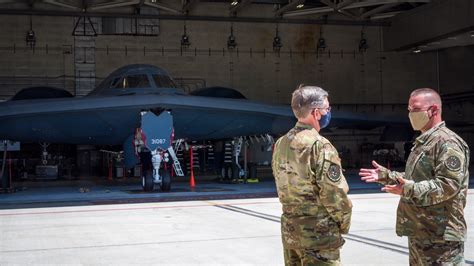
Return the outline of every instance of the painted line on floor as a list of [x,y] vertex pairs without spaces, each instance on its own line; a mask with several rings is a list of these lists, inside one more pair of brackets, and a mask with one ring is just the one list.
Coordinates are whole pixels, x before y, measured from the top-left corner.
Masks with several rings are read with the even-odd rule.
[[168,241],[145,242],[141,243],[128,243],[118,244],[98,245],[80,246],[70,247],[57,247],[47,248],[29,249],[7,250],[0,250],[0,254],[3,253],[9,253],[32,252],[41,252],[50,251],[67,250],[86,249],[109,248],[137,246],[154,245],[170,244],[185,243],[190,243],[209,242],[216,241],[239,240],[257,239],[266,238],[272,238],[276,237],[280,238],[280,235],[266,235],[262,236],[236,237],[221,238],[205,239],[199,239]]
[[271,204],[280,204],[277,202],[241,202],[243,203],[221,204],[217,203],[213,203],[190,205],[183,205],[161,206],[134,207],[122,208],[99,209],[83,210],[75,210],[53,211],[45,211],[17,213],[0,213],[0,216],[11,216],[32,215],[40,215],[57,214],[78,213],[97,212],[120,211],[146,210],[155,209],[163,209],[184,208],[188,208],[207,207],[216,205],[220,205],[224,206],[229,205],[248,205]]
[[[375,239],[357,235],[353,234],[348,234],[343,238],[350,240],[366,244],[372,246],[392,251],[401,254],[408,255],[408,251],[407,253],[408,248],[404,246],[391,243]],[[280,223],[280,217],[259,212],[247,209],[234,206],[230,206],[228,205],[224,206],[214,205],[216,207],[235,212],[274,222]]]

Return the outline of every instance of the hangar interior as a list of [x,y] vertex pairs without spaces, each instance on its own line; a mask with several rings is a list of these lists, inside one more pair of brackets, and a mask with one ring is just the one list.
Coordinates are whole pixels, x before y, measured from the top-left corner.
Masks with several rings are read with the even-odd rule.
[[[473,111],[474,95],[474,4],[469,0],[188,0],[135,0],[131,1],[73,0],[0,0],[0,99],[5,102],[25,88],[53,87],[65,90],[76,97],[86,96],[114,70],[129,64],[147,64],[159,66],[168,71],[178,86],[188,93],[207,87],[222,87],[235,89],[248,99],[271,104],[290,104],[292,91],[300,84],[317,85],[328,91],[333,112],[359,113],[369,117],[375,114],[408,118],[406,109],[410,90],[421,87],[431,87],[442,95],[444,120],[472,146],[474,142]],[[11,150],[4,160],[8,161],[4,175],[9,175],[14,181],[85,178],[92,175],[102,179],[141,175],[139,168],[127,172],[116,160],[110,168],[110,160],[120,155],[120,148],[89,145],[64,145],[60,143],[22,143],[8,144]],[[345,167],[349,169],[367,165],[371,159],[378,159],[398,167],[403,166],[407,139],[396,129],[381,127],[369,129],[353,128],[330,128],[322,133],[335,144]],[[232,139],[218,143],[205,141],[187,143],[178,154],[182,163],[187,164],[191,155],[195,158],[194,166],[203,173],[217,174],[215,167],[215,150],[224,155],[226,148],[232,149]],[[263,175],[270,175],[271,140],[264,136],[246,136],[244,143],[246,161],[260,167]],[[42,178],[38,177],[37,165],[52,166],[52,173],[44,172]],[[193,156],[188,151],[186,145],[201,146]],[[255,168],[245,166],[247,178]],[[231,170],[223,176],[236,175]],[[197,120],[192,127],[201,127]]]

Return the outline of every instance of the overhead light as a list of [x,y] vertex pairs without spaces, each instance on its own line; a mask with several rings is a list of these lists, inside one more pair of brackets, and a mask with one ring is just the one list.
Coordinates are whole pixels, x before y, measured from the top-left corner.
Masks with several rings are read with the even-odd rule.
[[239,2],[235,0],[231,2],[231,5],[234,6],[238,4]]
[[470,33],[470,37],[474,37],[474,31],[471,31]]
[[31,49],[34,48],[34,47],[36,43],[36,38],[35,33],[31,28],[27,33],[26,37],[26,41],[27,47],[28,45]]
[[278,27],[278,23],[276,27],[276,32],[275,36],[273,40],[273,50],[277,52],[279,52],[282,46],[282,42],[280,37],[279,34]]
[[304,7],[304,4],[299,4],[295,7],[298,9],[300,9]]
[[181,47],[184,49],[188,48],[191,45],[189,37],[186,32],[186,22],[184,25],[184,30],[183,34],[181,38]]
[[318,51],[323,51],[325,50],[327,46],[326,47],[326,42],[324,38],[320,37],[318,40],[318,44],[317,45]]
[[158,1],[156,0],[151,0],[152,3],[156,3]]
[[323,37],[323,29],[321,25],[320,32],[320,36],[318,40],[317,46],[317,50],[320,51],[324,51],[327,47],[327,45],[325,39]]
[[359,42],[359,52],[361,53],[365,52],[368,48],[369,47],[367,41],[367,40],[364,35],[364,31],[362,28],[361,34],[361,38]]
[[26,37],[26,45],[30,47],[32,50],[35,47],[36,43],[36,36],[34,30],[33,32],[32,23],[32,18],[30,15],[30,28],[27,32]]
[[418,48],[417,48],[413,50],[413,53],[419,53],[422,51]]
[[227,41],[227,45],[228,49],[233,50],[237,45],[235,36],[233,34],[233,27],[231,24],[230,33],[230,34]]

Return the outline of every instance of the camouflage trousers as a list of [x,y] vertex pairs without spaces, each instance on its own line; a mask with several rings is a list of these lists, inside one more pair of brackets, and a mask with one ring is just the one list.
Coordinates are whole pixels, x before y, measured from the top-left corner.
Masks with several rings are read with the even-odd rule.
[[324,250],[300,249],[290,249],[284,248],[284,258],[286,266],[304,266],[308,265],[323,266],[337,266],[341,265],[340,260],[340,249]]
[[422,239],[412,238],[410,236],[408,240],[409,244],[409,260],[411,266],[418,265],[464,265],[464,242],[456,241],[434,241],[427,239]]

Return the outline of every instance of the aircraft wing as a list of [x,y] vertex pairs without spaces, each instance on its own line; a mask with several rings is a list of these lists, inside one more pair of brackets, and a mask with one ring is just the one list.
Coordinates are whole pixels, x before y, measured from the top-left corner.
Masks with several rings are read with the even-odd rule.
[[[220,139],[241,136],[264,134],[283,134],[295,124],[296,120],[289,106],[266,104],[247,100],[183,95],[155,94],[132,95],[97,97],[69,98],[11,101],[0,103],[0,139],[6,139],[27,142],[41,142],[83,144],[100,144],[111,145],[122,144],[126,138],[133,134],[135,129],[140,126],[140,112],[144,110],[171,110],[175,132],[175,138],[181,138],[194,140],[209,139]],[[393,120],[389,121],[383,118],[350,113],[334,112],[330,127],[357,128],[372,128],[398,122]]]
[[279,134],[291,127],[295,121],[291,111],[288,107],[265,104],[244,100],[211,98],[194,96],[175,95],[145,94],[143,95],[132,95],[101,97],[67,98],[13,101],[0,103],[0,139],[7,139],[28,142],[41,142],[83,144],[122,144],[127,137],[133,134],[140,122],[140,112],[144,110],[170,110],[173,116],[175,131],[175,138],[200,139],[213,139],[249,135],[270,133]]

